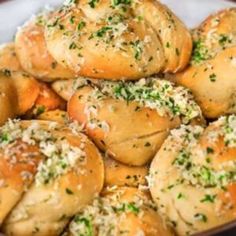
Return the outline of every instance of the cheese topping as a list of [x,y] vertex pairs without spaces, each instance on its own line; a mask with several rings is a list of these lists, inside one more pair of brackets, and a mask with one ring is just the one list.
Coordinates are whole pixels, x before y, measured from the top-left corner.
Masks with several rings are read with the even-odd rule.
[[[211,217],[211,223],[213,216],[222,216],[225,222],[226,213],[234,207],[234,201],[228,187],[236,183],[236,161],[233,159],[224,159],[224,155],[231,149],[236,147],[236,115],[229,116],[220,118],[218,121],[214,122],[206,129],[199,126],[187,126],[183,125],[178,129],[171,131],[171,135],[166,140],[159,157],[159,161],[164,161],[160,158],[167,158],[166,163],[169,163],[165,170],[153,168],[147,178],[150,190],[155,189],[159,183],[163,183],[158,190],[158,200],[162,206],[160,210],[165,217],[172,223],[176,218],[168,213],[169,206],[168,199],[174,202],[172,206],[181,216],[178,220],[187,225],[189,229],[194,230],[185,233],[188,235],[198,230],[199,224],[194,222],[206,223],[209,221],[208,217]],[[180,209],[182,202],[194,204],[191,208],[192,216],[184,210]],[[178,227],[178,222],[174,221],[174,227]],[[196,196],[191,200],[191,193]]]
[[228,48],[236,45],[236,38],[235,31],[229,27],[228,26],[225,30],[223,27],[225,26],[220,26],[221,23],[223,25],[227,23],[227,16],[230,20],[230,15],[233,19],[234,10],[233,9],[231,13],[228,9],[227,15],[221,14],[219,18],[219,16],[212,17],[214,18],[211,20],[211,28],[205,32],[201,28],[194,31],[193,30],[194,46],[192,56],[191,64],[201,64],[205,61],[214,58],[219,52]]
[[186,89],[180,86],[176,87],[173,83],[155,78],[149,78],[147,79],[142,79],[136,82],[116,82],[104,81],[100,83],[98,87],[94,89],[94,93],[90,96],[93,98],[97,98],[98,100],[102,100],[108,97],[125,101],[128,103],[131,102],[137,102],[140,107],[145,107],[156,110],[160,116],[169,116],[172,118],[179,116],[185,124],[191,120],[202,115],[199,106],[194,102],[192,94]]
[[131,213],[135,215],[141,219],[145,209],[150,209],[156,210],[152,202],[146,198],[139,195],[136,195],[133,199],[133,201],[125,201],[121,199],[123,192],[124,191],[120,190],[115,192],[115,194],[109,195],[106,197],[99,197],[95,198],[92,204],[88,206],[76,216],[70,225],[69,230],[72,235],[84,235],[95,236],[93,235],[103,236],[118,235],[123,233],[122,228],[119,228],[119,222],[125,220],[127,216],[126,215],[127,213]]
[[9,120],[5,125],[0,128],[0,148],[4,150],[5,153],[9,152],[9,148],[11,148],[11,144],[15,143],[17,140],[21,140],[25,143],[32,145],[37,145],[41,154],[43,154],[46,158],[46,160],[41,162],[38,167],[38,170],[36,176],[36,184],[47,184],[49,183],[58,177],[65,174],[74,168],[75,164],[79,161],[83,163],[86,161],[86,155],[83,149],[83,142],[80,147],[73,146],[67,141],[66,137],[58,137],[52,132],[60,130],[56,122],[50,122],[49,126],[46,128],[37,121],[33,121],[28,127],[24,127],[19,120]]

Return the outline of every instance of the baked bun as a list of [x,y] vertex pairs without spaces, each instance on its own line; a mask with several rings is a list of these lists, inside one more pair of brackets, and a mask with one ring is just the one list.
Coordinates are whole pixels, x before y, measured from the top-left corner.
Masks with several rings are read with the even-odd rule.
[[99,235],[106,236],[116,236],[120,235],[129,236],[139,235],[158,236],[156,235],[168,236],[173,235],[170,230],[166,227],[153,206],[153,204],[148,195],[147,195],[135,188],[124,188],[117,188],[103,193],[102,197],[95,198],[92,204],[88,206],[76,216],[69,226],[68,236],[87,235],[91,235],[95,236]]
[[16,35],[15,42],[16,52],[22,66],[24,70],[41,80],[46,81],[51,81],[55,80],[60,79],[74,78],[76,76],[70,70],[58,64],[52,57],[48,51],[46,45],[44,35],[44,28],[49,16],[45,13],[46,14],[41,14],[33,18],[18,30]]
[[[92,80],[88,78],[78,77],[80,78],[64,80],[59,80],[52,83],[52,89],[62,98],[67,101],[69,101],[71,97],[78,88],[83,87],[83,86],[88,84],[89,80]],[[92,79],[93,83],[95,82],[94,78],[93,80]]]
[[136,187],[141,186],[146,184],[146,180],[145,177],[147,176],[148,172],[148,167],[146,166],[137,167],[125,165],[108,157],[104,157],[103,160],[104,160],[105,172],[105,185],[110,186],[121,186]]
[[13,43],[8,43],[0,45],[0,70],[5,69],[16,71],[21,70],[21,66],[18,59],[16,55],[15,48],[15,44]]
[[56,11],[50,19],[45,30],[46,41],[48,49],[52,56],[56,59],[58,63],[67,67],[74,71],[78,75],[101,79],[101,78],[113,80],[136,80],[160,72],[176,72],[183,69],[188,63],[192,48],[192,42],[190,33],[181,21],[165,6],[158,1],[152,0],[128,1],[112,1],[108,0],[94,1],[81,0],[76,4],[71,4]]
[[193,100],[190,92],[182,87],[176,87],[168,81],[162,80],[155,78],[143,79],[136,82],[116,82],[102,81],[99,85],[91,83],[78,89],[71,98],[68,103],[68,112],[69,118],[77,121],[85,126],[85,130],[89,137],[104,151],[110,156],[120,162],[128,165],[141,166],[145,164],[151,160],[169,133],[169,130],[179,126],[181,122],[188,122],[201,117],[201,112],[198,106]]
[[67,112],[62,110],[56,109],[57,110],[47,111],[46,111],[41,114],[37,116],[37,119],[42,120],[52,121],[56,121],[56,122],[64,124],[68,123],[68,119]]
[[58,95],[53,91],[49,84],[43,83],[44,82],[39,82],[39,94],[34,104],[34,105],[30,111],[29,110],[25,116],[25,117],[30,118],[34,118],[45,112],[54,110],[59,109],[65,110],[66,106],[66,102]]
[[26,112],[32,108],[39,94],[39,85],[37,81],[33,77],[22,71],[20,64],[16,56],[14,43],[9,43],[0,46],[0,92],[1,96],[0,100],[0,112],[1,116],[0,121],[0,126],[9,118],[13,118],[19,115],[23,115]]
[[1,94],[0,99],[1,99],[0,106],[1,116],[0,120],[0,124],[3,124],[8,118],[12,118],[18,115],[23,115],[27,111],[32,108],[39,94],[39,87],[37,81],[26,73],[19,71],[11,71],[7,69],[3,69],[5,70],[0,71],[0,90]]
[[193,93],[205,116],[209,118],[216,118],[222,115],[234,113],[236,112],[236,91],[235,87],[236,85],[235,81],[236,67],[236,8],[232,8],[220,12],[208,18],[194,32],[194,38],[195,46],[192,57],[191,64],[184,72],[176,75],[176,82],[190,89]]
[[16,98],[15,100],[16,89],[12,80],[9,80],[9,78],[0,73],[0,117],[0,125],[4,124],[8,118],[12,118],[16,116],[17,115],[18,105]]
[[95,195],[99,193],[102,188],[104,179],[104,171],[102,159],[97,149],[85,136],[74,129],[68,128],[56,122],[38,121],[10,121],[0,129],[1,138],[0,147],[0,176],[1,180],[0,195],[1,200],[0,205],[0,218],[3,223],[2,228],[3,232],[7,235],[27,236],[36,235],[60,235],[71,217],[74,215],[92,200]]
[[199,126],[183,126],[179,129],[173,130],[155,157],[151,165],[149,179],[150,190],[153,198],[160,210],[160,212],[169,222],[173,224],[178,235],[191,235],[194,233],[206,230],[226,223],[235,220],[236,212],[236,167],[235,163],[236,157],[236,116],[232,115],[228,117],[223,117],[212,123],[205,129]]

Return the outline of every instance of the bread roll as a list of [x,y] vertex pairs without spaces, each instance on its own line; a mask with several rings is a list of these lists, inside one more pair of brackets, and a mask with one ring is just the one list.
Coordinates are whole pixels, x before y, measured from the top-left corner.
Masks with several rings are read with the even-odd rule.
[[148,172],[148,167],[146,166],[137,167],[125,165],[112,159],[108,157],[104,157],[103,160],[104,160],[105,172],[105,185],[110,186],[120,186],[137,187],[140,185],[145,185],[146,181],[145,177],[147,176]]
[[27,111],[32,108],[39,94],[39,87],[37,81],[26,73],[19,71],[14,72],[7,69],[3,69],[5,70],[0,71],[0,110],[1,113],[0,124],[2,124],[9,118],[13,118],[19,115],[23,115]]
[[[79,77],[79,78],[67,80],[59,80],[52,83],[52,88],[58,95],[64,99],[64,100],[69,101],[69,100],[76,90],[85,85],[87,85],[89,80],[92,80],[88,78]],[[93,84],[95,82],[94,78],[93,80]]]
[[179,126],[181,122],[188,122],[201,117],[201,112],[198,106],[193,100],[189,91],[181,87],[176,87],[171,83],[167,81],[154,78],[144,79],[137,82],[114,82],[102,81],[99,85],[91,84],[78,89],[68,102],[68,114],[71,119],[83,124],[88,135],[97,145],[111,157],[124,164],[138,166],[142,166],[151,160],[169,133],[169,130]]
[[46,81],[52,81],[57,79],[61,79],[74,78],[75,76],[70,70],[58,64],[52,57],[48,51],[46,45],[44,35],[44,28],[50,14],[42,13],[35,17],[34,17],[17,31],[15,42],[16,52],[22,66],[24,70],[41,80]]
[[34,104],[34,105],[30,111],[28,111],[24,117],[29,118],[34,118],[40,115],[45,112],[54,110],[59,109],[65,110],[66,106],[66,102],[58,95],[51,89],[50,85],[42,82],[40,82],[39,85],[39,94]]
[[0,116],[0,125],[4,124],[7,119],[15,117],[17,114],[17,108],[18,102],[16,98],[15,99],[16,90],[12,80],[11,80],[2,74],[0,73]]
[[192,48],[192,43],[191,36],[184,24],[165,6],[158,1],[153,0],[127,1],[114,1],[106,0],[90,2],[83,0],[64,7],[53,13],[45,29],[46,42],[49,51],[59,64],[68,67],[78,75],[101,79],[101,78],[113,80],[136,80],[160,72],[176,72],[182,70],[188,63]]
[[[17,72],[12,71],[7,77],[11,77],[8,79],[12,79],[16,90],[15,98],[18,102],[18,108],[17,113],[18,115],[22,115],[32,108],[35,103],[35,102],[38,97],[40,92],[40,88],[38,83],[34,78],[30,76],[26,73],[21,71],[15,71]],[[6,72],[5,75],[6,77]]]
[[21,68],[21,66],[18,59],[16,55],[15,48],[15,44],[13,43],[8,43],[0,45],[0,70],[5,69],[16,71],[20,70]]
[[67,112],[62,110],[56,109],[57,110],[48,111],[44,112],[36,117],[38,118],[36,119],[43,120],[52,121],[56,121],[56,122],[64,124],[68,122],[68,119]]
[[202,25],[194,31],[194,38],[195,46],[192,57],[191,64],[185,71],[175,76],[176,77],[175,82],[188,88],[192,91],[198,103],[202,109],[204,115],[208,118],[216,118],[225,114],[231,114],[236,112],[236,88],[235,80],[236,68],[236,8],[232,8],[220,12],[206,19]]
[[236,154],[236,116],[232,115],[227,117],[223,117],[212,123],[205,129],[199,126],[183,126],[179,129],[173,130],[155,157],[151,165],[149,177],[149,185],[152,196],[163,217],[174,226],[178,235],[189,235],[225,224],[235,219],[236,215],[236,181],[235,183],[236,170],[235,160]]
[[20,64],[16,56],[14,43],[9,43],[0,46],[0,82],[1,80],[0,89],[1,97],[0,108],[1,116],[0,120],[0,124],[2,124],[9,118],[13,118],[19,115],[23,115],[27,111],[32,108],[37,97],[39,93],[39,86],[37,82],[34,78],[30,76],[26,73],[22,71]]
[[[79,133],[75,129],[68,128],[55,122],[39,121],[10,121],[1,128],[0,156],[2,156],[0,168],[1,178],[0,196],[1,222],[4,220],[3,231],[6,235],[28,236],[35,235],[60,235],[71,217],[74,215],[93,199],[94,196],[99,193],[102,188],[104,179],[104,171],[102,159],[97,149],[83,134]],[[8,213],[10,213],[6,219],[5,218]]]
[[173,235],[170,230],[166,227],[154,208],[149,196],[135,188],[118,188],[104,193],[102,197],[96,198],[91,205],[88,206],[76,216],[69,226],[69,232],[67,235],[71,236],[84,235],[91,235],[95,236],[99,235],[106,236],[119,236],[117,235],[127,236],[142,235],[155,236],[159,235],[164,236],[168,236]]

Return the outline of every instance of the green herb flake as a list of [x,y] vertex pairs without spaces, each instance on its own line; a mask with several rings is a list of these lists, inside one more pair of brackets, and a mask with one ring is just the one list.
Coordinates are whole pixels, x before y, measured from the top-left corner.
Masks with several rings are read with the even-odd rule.
[[141,56],[143,51],[142,45],[140,40],[136,40],[137,41],[132,42],[134,41],[131,41],[130,44],[134,50],[134,58],[137,60],[141,60]]
[[100,0],[90,0],[88,3],[91,8],[95,8],[96,6],[99,1]]
[[91,236],[95,235],[93,233],[93,227],[91,222],[88,218],[82,217],[81,218],[78,214],[74,219],[74,221],[78,224],[83,225],[83,233],[85,233],[80,236]]
[[80,21],[77,27],[78,31],[81,31],[86,25],[87,24],[83,21]]
[[72,50],[77,48],[77,45],[73,42],[69,45],[69,49]]
[[175,51],[176,51],[176,55],[179,56],[180,56],[180,52],[178,48],[176,48]]
[[133,2],[130,0],[111,0],[112,6],[114,7],[120,5],[129,5]]
[[45,106],[38,106],[36,110],[35,115],[38,116],[45,112],[46,109]]
[[230,37],[224,34],[220,34],[219,37],[219,41],[218,41],[221,46],[224,47],[226,47],[224,46],[228,43],[232,43],[232,40],[229,38]]
[[207,150],[207,154],[213,154],[214,153],[214,149],[210,147],[207,147],[206,152]]
[[183,199],[184,197],[185,196],[181,193],[180,192],[177,196],[177,199]]
[[151,145],[151,143],[150,142],[146,142],[144,146],[146,147],[150,147]]
[[8,142],[10,138],[9,139],[9,134],[7,133],[2,133],[0,136],[0,142]]
[[70,19],[70,23],[73,24],[75,23],[74,18],[75,20],[75,16],[71,16]]
[[216,75],[217,74],[213,73],[209,76],[211,82],[215,82],[216,80]]
[[65,189],[67,190],[65,190],[67,194],[72,195],[74,194],[72,190],[68,188]]
[[200,213],[196,213],[194,216],[195,219],[201,221],[205,223],[207,222],[207,216],[204,214]]
[[133,213],[137,214],[141,211],[140,210],[134,203],[128,203],[127,206],[127,210]]
[[170,43],[168,41],[166,44],[166,48],[170,48]]
[[11,75],[11,71],[7,69],[3,69],[2,71],[5,76],[10,77]]
[[199,201],[203,203],[206,202],[214,203],[216,196],[217,195],[214,195],[206,194],[203,199],[202,199]]

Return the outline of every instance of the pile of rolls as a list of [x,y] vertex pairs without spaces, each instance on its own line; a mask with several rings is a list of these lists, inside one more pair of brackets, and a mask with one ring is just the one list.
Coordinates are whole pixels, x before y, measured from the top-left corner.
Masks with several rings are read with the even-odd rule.
[[0,46],[0,232],[7,236],[157,236],[192,235],[236,220],[236,128],[236,85],[233,79],[236,72],[236,8],[224,10],[209,17],[197,28],[190,31],[170,9],[157,0],[69,0],[57,9],[42,12],[28,20],[24,25],[18,28],[14,41]]

